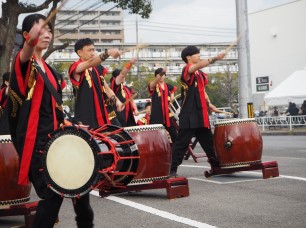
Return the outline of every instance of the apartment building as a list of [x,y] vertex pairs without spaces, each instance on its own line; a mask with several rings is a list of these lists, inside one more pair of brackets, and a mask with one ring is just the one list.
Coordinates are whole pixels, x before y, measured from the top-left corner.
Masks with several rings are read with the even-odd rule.
[[55,39],[54,41],[55,45],[68,41],[73,44],[79,39],[89,37],[96,43],[110,44],[117,43],[124,43],[123,11],[120,9],[114,9],[109,11],[103,10],[88,11],[76,10],[62,10],[58,13],[55,24],[55,29],[54,33]]

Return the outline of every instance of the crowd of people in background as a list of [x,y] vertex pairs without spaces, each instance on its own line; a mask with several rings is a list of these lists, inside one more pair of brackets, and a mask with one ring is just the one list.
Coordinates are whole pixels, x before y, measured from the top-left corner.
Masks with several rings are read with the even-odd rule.
[[258,117],[273,116],[271,117],[282,116],[293,116],[306,115],[306,101],[305,99],[300,107],[299,108],[297,104],[293,102],[289,102],[288,107],[287,109],[286,109],[282,112],[279,107],[275,106],[274,105],[273,110],[263,111],[265,110],[259,111],[255,111],[255,116]]

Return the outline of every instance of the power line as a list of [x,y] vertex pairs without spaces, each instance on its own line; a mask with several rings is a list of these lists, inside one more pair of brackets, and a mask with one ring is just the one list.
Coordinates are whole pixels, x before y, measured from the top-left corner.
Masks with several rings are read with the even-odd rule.
[[[169,33],[181,34],[194,35],[200,35],[211,36],[226,37],[235,37],[235,34],[231,35],[223,35],[217,34],[213,35],[215,34],[199,33],[192,33],[180,32],[172,31],[168,31],[153,29],[141,28],[141,30],[152,31],[160,32]],[[131,29],[126,29],[129,30]]]

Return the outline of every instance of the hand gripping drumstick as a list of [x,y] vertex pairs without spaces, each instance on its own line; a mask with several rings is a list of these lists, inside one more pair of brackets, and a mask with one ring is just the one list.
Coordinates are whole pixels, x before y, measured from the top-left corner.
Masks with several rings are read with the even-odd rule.
[[122,104],[122,107],[125,107],[125,105],[132,101],[137,95],[136,91],[135,93]]

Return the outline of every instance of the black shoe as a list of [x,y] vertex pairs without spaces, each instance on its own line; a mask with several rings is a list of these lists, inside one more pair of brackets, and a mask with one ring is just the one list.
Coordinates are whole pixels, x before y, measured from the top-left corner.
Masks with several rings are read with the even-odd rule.
[[176,178],[177,176],[177,172],[175,171],[170,171],[170,178]]

